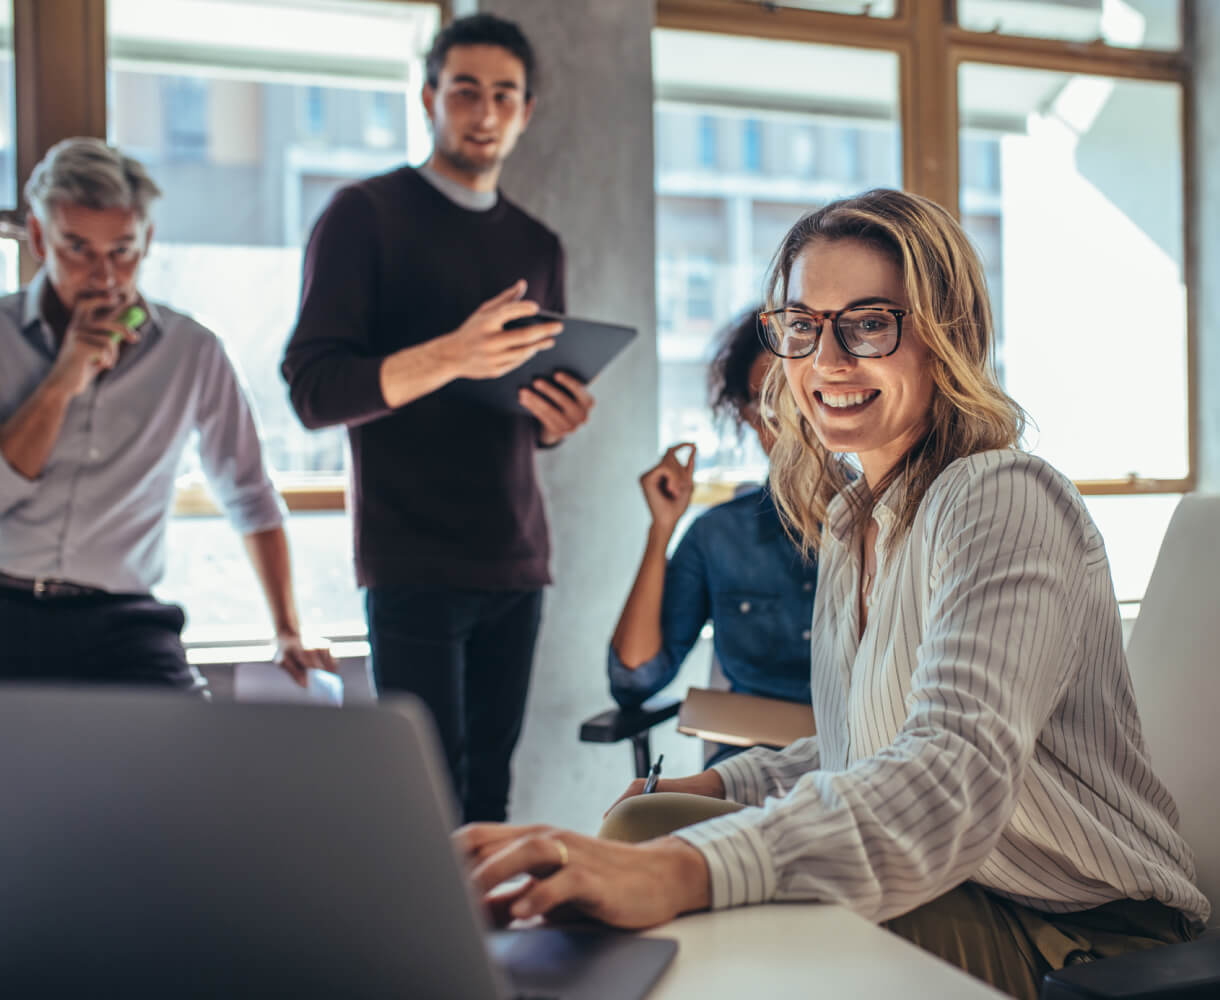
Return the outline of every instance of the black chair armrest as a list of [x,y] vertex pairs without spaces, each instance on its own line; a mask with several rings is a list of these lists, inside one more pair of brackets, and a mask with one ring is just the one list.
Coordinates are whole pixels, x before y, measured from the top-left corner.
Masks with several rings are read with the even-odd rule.
[[1209,933],[1192,942],[1139,951],[1100,961],[1074,965],[1045,975],[1039,1000],[1151,1000],[1158,997],[1179,1000],[1220,997],[1220,934]]
[[585,720],[580,727],[580,740],[586,742],[611,743],[630,738],[647,731],[652,727],[677,715],[683,699],[673,696],[655,695],[635,709],[611,708]]

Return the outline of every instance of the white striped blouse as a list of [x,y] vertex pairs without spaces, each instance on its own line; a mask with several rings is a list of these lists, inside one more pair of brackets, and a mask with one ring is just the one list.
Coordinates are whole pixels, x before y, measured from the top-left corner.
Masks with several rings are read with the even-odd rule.
[[1020,451],[992,451],[955,461],[937,478],[923,498],[911,530],[891,547],[900,485],[889,489],[876,506],[878,566],[864,635],[859,636],[860,547],[852,542],[851,512],[841,496],[832,503],[824,532],[813,620],[812,699],[818,735],[779,751],[755,749],[716,766],[731,799],[753,807],[685,829],[677,834],[700,850],[710,866],[713,908],[782,899],[836,901],[877,922],[907,912],[968,880],[1041,911],[1072,911],[1123,898],[1155,898],[1201,921],[1209,904],[1193,883],[1193,854],[1176,831],[1177,807],[1150,767],[1122,647],[1121,623],[1103,543],[1074,485],[1044,461]]

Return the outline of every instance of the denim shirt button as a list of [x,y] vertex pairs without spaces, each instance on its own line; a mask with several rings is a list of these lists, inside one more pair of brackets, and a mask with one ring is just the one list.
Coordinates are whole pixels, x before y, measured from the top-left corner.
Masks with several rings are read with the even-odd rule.
[[742,601],[739,606],[739,611],[743,614],[748,614],[751,609],[751,605],[749,601]]
[[802,639],[807,641],[811,639],[811,630],[807,629],[802,632]]
[[810,581],[805,581],[803,584],[802,589],[806,592],[812,591],[814,587],[814,583]]

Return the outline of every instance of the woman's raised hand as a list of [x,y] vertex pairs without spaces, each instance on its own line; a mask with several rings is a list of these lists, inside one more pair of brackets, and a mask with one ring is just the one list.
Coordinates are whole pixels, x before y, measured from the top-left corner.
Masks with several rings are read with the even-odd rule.
[[[653,519],[655,526],[671,531],[688,507],[693,493],[693,472],[697,446],[692,442],[682,442],[669,448],[657,464],[640,476],[640,484]],[[685,462],[679,458],[679,453],[686,449]]]

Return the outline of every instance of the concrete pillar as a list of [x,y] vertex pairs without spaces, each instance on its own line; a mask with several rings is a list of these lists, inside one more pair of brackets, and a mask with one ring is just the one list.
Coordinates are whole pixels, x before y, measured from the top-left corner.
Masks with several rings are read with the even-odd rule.
[[1220,5],[1213,3],[1188,4],[1188,12],[1193,14],[1195,104],[1192,125],[1194,136],[1194,221],[1197,252],[1196,256],[1197,292],[1193,303],[1197,330],[1195,362],[1197,399],[1195,433],[1198,446],[1199,489],[1220,493]]
[[536,114],[501,178],[504,192],[560,233],[566,248],[569,312],[573,315],[631,324],[639,329],[638,341],[611,365],[594,386],[598,403],[590,424],[555,451],[539,457],[552,528],[554,586],[549,590],[523,737],[516,756],[511,816],[518,821],[543,821],[594,831],[603,810],[632,776],[627,747],[579,744],[579,721],[610,704],[605,676],[605,647],[638,562],[646,529],[646,510],[635,480],[654,459],[657,448],[657,366],[655,332],[653,156],[650,36],[656,11],[649,0],[454,0],[455,17],[484,10],[517,21],[533,43],[541,66]]

